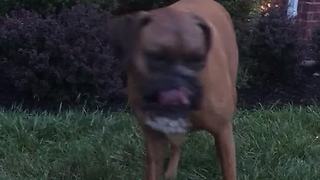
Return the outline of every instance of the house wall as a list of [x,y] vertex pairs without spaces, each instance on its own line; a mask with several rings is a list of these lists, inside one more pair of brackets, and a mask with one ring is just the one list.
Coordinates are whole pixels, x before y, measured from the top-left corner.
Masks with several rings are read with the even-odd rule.
[[310,40],[312,35],[312,32],[315,28],[320,27],[320,0],[299,0],[298,7],[298,22],[301,29],[302,38],[306,40]]

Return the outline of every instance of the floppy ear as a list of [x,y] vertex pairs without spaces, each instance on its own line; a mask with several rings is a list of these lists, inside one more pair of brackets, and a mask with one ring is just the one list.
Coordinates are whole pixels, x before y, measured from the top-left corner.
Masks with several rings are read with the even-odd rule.
[[212,35],[211,28],[210,28],[208,23],[202,18],[194,14],[193,13],[193,18],[195,18],[197,24],[201,29],[203,31],[206,48],[206,51],[209,51],[212,45],[211,41]]
[[126,58],[125,59],[129,58],[131,54],[131,50],[134,46],[134,45],[140,34],[140,30],[145,26],[151,21],[151,17],[149,13],[142,11],[134,14],[127,15],[113,19],[111,21],[109,26],[110,30],[109,34],[111,45],[113,45],[115,49],[117,54],[122,58]]

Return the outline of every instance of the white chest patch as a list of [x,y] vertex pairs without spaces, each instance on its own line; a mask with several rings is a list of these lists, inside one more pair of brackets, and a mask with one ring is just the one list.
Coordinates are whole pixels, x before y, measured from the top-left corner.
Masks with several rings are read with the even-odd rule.
[[150,118],[144,123],[153,129],[161,132],[167,135],[174,134],[184,134],[188,132],[191,127],[191,123],[189,119],[181,118],[173,119],[166,117],[153,117],[155,118]]

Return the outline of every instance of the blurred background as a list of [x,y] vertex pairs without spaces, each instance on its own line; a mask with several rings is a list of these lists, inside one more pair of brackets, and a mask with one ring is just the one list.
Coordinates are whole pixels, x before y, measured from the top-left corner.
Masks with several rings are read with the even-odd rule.
[[[75,106],[85,104],[95,107],[120,107],[126,103],[126,98],[123,89],[125,85],[125,77],[120,60],[113,52],[106,35],[108,31],[108,22],[110,18],[140,10],[146,10],[164,6],[174,2],[173,0],[32,0],[1,0],[0,5],[0,71],[0,104],[10,107],[13,103],[24,104],[28,107],[37,107],[55,108],[61,103],[67,106]],[[320,20],[319,5],[305,0],[272,0],[219,0],[228,10],[232,16],[237,32],[240,54],[240,67],[238,85],[240,96],[238,105],[249,106],[259,103],[268,104],[276,102],[306,104],[312,102],[319,97],[319,76],[318,69],[320,34],[318,27]]]
[[[109,21],[115,17],[140,10],[147,10],[171,4],[176,0],[0,0],[0,179],[17,180],[34,179],[65,180],[132,180],[141,179],[143,173],[144,151],[143,140],[127,104],[125,89],[126,79],[122,61],[114,51],[107,36],[110,30]],[[319,107],[320,93],[320,3],[316,0],[219,0],[231,14],[235,26],[240,53],[240,66],[237,86],[239,94],[239,109],[234,119],[234,131],[237,151],[238,175],[241,180],[273,179],[286,180],[320,180],[320,111]],[[221,173],[215,156],[214,141],[205,133],[193,133],[184,146],[178,180],[192,180],[221,179]]]

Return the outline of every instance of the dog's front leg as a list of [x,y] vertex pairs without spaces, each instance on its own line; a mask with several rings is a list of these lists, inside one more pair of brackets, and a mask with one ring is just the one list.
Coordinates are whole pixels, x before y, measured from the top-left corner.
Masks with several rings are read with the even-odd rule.
[[144,130],[145,137],[146,155],[145,179],[146,180],[161,180],[163,177],[163,173],[164,173],[163,169],[164,161],[164,157],[167,145],[168,145],[167,139],[161,134],[154,131],[150,129],[146,129],[148,130]]
[[171,153],[170,158],[167,169],[165,175],[165,180],[174,180],[176,178],[177,172],[178,167],[181,154],[181,148],[180,146],[173,143],[171,143]]
[[232,124],[231,122],[227,122],[221,127],[219,129],[211,133],[214,135],[216,144],[217,154],[219,158],[222,169],[223,175],[223,179],[226,180],[236,180],[236,164],[235,149],[235,145],[234,141]]

